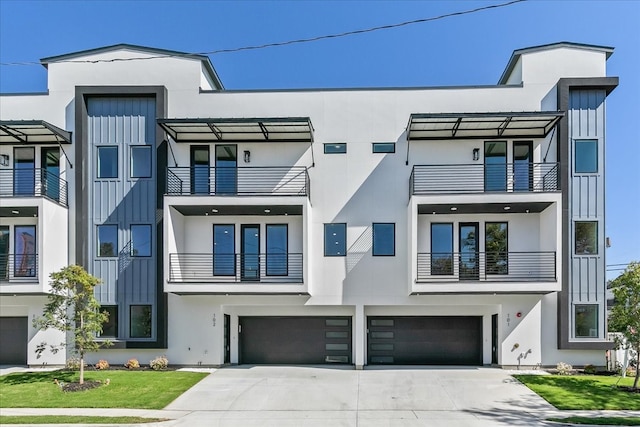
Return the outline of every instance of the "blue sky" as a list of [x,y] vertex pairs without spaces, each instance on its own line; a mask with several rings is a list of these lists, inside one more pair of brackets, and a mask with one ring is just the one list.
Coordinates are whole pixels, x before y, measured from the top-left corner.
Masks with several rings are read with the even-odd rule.
[[[616,47],[608,63],[608,76],[620,76],[620,85],[607,100],[607,233],[613,246],[607,250],[607,265],[620,264],[640,259],[640,154],[640,1],[544,1],[530,0],[503,8],[377,32],[309,43],[250,51],[212,55],[211,59],[227,89],[422,86],[496,84],[514,49],[560,41],[569,41]],[[0,0],[0,62],[32,62],[44,57],[119,43],[129,43],[188,52],[202,52],[311,37],[430,17],[500,3],[493,1],[373,1],[280,2],[260,1],[232,2],[183,1],[25,1]],[[46,91],[46,70],[40,65],[0,66],[0,93]],[[620,271],[611,271],[609,277],[613,277]]]

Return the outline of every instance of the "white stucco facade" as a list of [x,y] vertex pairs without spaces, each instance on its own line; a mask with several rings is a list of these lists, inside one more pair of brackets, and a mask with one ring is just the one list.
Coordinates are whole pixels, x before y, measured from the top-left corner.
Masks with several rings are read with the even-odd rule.
[[[159,293],[152,309],[153,332],[146,341],[112,337],[118,345],[88,357],[118,364],[136,356],[142,364],[163,353],[173,365],[218,365],[252,362],[241,322],[249,317],[290,319],[292,323],[305,318],[349,318],[348,364],[358,366],[402,360],[399,341],[387,360],[372,358],[371,326],[376,319],[402,319],[469,318],[478,324],[475,364],[532,367],[564,363],[604,365],[607,329],[601,312],[594,337],[575,337],[570,298],[567,306],[558,295],[568,291],[566,257],[575,245],[564,238],[569,224],[563,215],[568,203],[563,164],[566,143],[554,129],[542,135],[486,136],[413,141],[407,126],[413,113],[528,113],[557,112],[566,120],[558,100],[559,80],[571,78],[606,79],[606,60],[612,49],[564,43],[516,51],[500,85],[482,87],[252,91],[224,90],[204,57],[185,55],[113,62],[109,59],[152,57],[158,53],[142,47],[119,46],[46,59],[49,76],[47,94],[0,96],[0,121],[43,120],[74,134],[60,155],[60,176],[68,182],[68,207],[43,197],[2,197],[2,225],[36,224],[39,270],[32,284],[8,280],[0,283],[0,316],[10,318],[38,316],[46,299],[48,275],[68,263],[88,263],[84,234],[89,219],[78,197],[94,178],[78,173],[95,159],[76,147],[92,139],[77,121],[82,115],[77,97],[125,97],[146,96],[128,92],[128,88],[161,87],[165,98],[156,98],[160,119],[235,119],[253,123],[262,118],[308,118],[313,141],[282,142],[228,139],[214,130],[207,138],[181,142],[156,125],[157,164],[152,177],[160,189],[156,204],[157,248],[152,262],[158,263],[158,283],[144,283],[146,277],[137,277],[133,289],[117,290],[136,294],[136,287],[157,287]],[[216,146],[235,146],[237,170],[246,170],[250,185],[272,186],[271,192],[215,193]],[[503,163],[516,164],[517,151],[529,146],[526,170],[532,186],[518,189],[513,168],[499,192],[486,188],[489,143],[504,143]],[[215,224],[233,229],[234,274],[216,277]],[[53,331],[37,332],[29,325],[26,364],[62,364],[65,352],[36,357],[34,349],[42,341],[58,338]],[[346,224],[345,253],[326,257],[325,224]],[[373,224],[393,224],[393,255],[374,256]],[[286,225],[286,261],[274,264],[268,234],[268,225]],[[208,146],[206,194],[195,190],[193,148]],[[437,191],[418,191],[414,175],[421,166],[428,181],[434,165],[447,168]],[[507,230],[503,258],[491,264],[489,224],[499,224]],[[451,245],[444,255],[435,249],[433,224],[450,224]],[[244,226],[252,226],[258,243],[255,261],[246,259]],[[560,312],[569,316],[568,342],[581,342],[579,349],[561,343],[558,334]],[[533,190],[538,171],[555,174],[554,187]],[[0,170],[14,170],[14,144],[2,143],[0,149],[11,161]],[[460,236],[464,227],[475,227],[473,259],[468,258],[469,237]],[[117,303],[121,331],[130,311],[130,303]],[[373,153],[372,143],[395,143],[394,152]],[[325,154],[324,144],[346,144],[346,153]],[[299,194],[278,194],[302,175]],[[12,217],[12,210],[34,207],[37,215]],[[250,263],[257,264],[259,278],[242,276]],[[180,190],[167,183],[173,173]],[[118,205],[126,212],[128,203],[125,197]],[[473,273],[462,278],[463,265]],[[295,179],[288,169],[303,171]],[[7,253],[15,253],[12,236]],[[265,171],[252,179],[251,170]],[[35,166],[41,162],[37,144]]]

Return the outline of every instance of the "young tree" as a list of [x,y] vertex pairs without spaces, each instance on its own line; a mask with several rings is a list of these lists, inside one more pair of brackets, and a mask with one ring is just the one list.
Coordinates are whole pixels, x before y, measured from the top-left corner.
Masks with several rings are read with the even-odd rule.
[[[84,357],[87,352],[96,351],[105,343],[96,341],[96,336],[102,332],[102,324],[108,320],[108,312],[100,312],[100,306],[94,295],[94,288],[100,283],[99,279],[86,272],[81,266],[73,265],[62,268],[60,271],[51,273],[50,278],[51,292],[48,296],[48,302],[45,306],[43,316],[34,320],[34,328],[45,330],[51,328],[66,332],[72,332],[73,342],[63,343],[56,347],[67,345],[74,345],[80,356],[80,384],[84,384]],[[40,353],[46,344],[39,346]]]
[[609,322],[609,330],[622,333],[626,341],[627,346],[635,351],[636,363],[636,373],[633,388],[637,389],[640,377],[640,262],[631,262],[627,267],[623,273],[611,282],[611,286],[614,296],[614,305],[611,311]]

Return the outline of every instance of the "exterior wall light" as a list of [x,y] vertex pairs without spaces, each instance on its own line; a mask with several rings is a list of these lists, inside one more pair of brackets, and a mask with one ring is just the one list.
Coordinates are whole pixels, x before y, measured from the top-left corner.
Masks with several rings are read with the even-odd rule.
[[474,148],[473,151],[473,159],[474,161],[478,161],[479,159],[479,148]]
[[9,155],[3,154],[1,155],[0,156],[0,166],[9,166]]
[[250,160],[251,154],[249,150],[245,150],[244,153],[244,162],[246,163],[250,163]]

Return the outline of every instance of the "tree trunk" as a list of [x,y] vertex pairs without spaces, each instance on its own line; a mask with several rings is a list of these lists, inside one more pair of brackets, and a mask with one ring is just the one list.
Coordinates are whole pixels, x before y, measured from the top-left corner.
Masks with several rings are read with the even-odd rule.
[[80,374],[79,383],[82,384],[84,383],[84,353],[82,352],[80,352]]
[[640,377],[640,347],[639,347],[637,348],[636,349],[636,364],[635,369],[636,367],[636,372],[633,387],[633,388],[637,390]]

